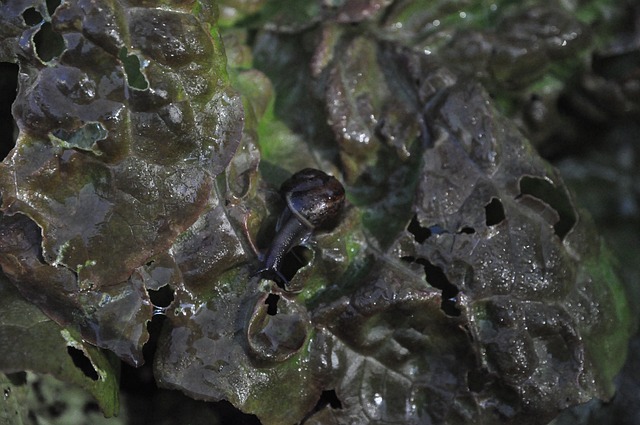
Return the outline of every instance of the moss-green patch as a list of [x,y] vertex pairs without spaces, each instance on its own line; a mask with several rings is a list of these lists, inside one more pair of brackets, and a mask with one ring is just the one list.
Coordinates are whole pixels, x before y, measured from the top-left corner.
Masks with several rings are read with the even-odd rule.
[[613,380],[626,360],[627,346],[630,336],[638,325],[632,319],[629,303],[625,289],[615,271],[615,260],[609,248],[602,241],[599,257],[586,259],[584,266],[587,272],[592,278],[593,286],[589,288],[593,292],[591,296],[599,301],[602,316],[606,318],[605,323],[601,323],[591,332],[584,335],[588,356],[592,363],[594,373],[605,390],[605,396],[612,397],[615,391]]
[[142,73],[140,60],[136,54],[128,54],[128,50],[124,47],[120,49],[118,56],[123,65],[129,86],[135,89],[141,90],[145,90],[150,86],[144,74]]

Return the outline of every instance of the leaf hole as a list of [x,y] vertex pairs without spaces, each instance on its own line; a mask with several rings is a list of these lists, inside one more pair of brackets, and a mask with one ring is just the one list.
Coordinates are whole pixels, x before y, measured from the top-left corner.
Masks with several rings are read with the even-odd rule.
[[460,316],[461,312],[459,308],[456,307],[457,296],[459,292],[458,288],[450,282],[440,267],[434,265],[424,258],[419,258],[415,261],[424,267],[426,279],[427,283],[434,287],[442,291],[441,298],[442,299],[441,308],[446,315],[455,317]]
[[50,417],[55,419],[60,417],[64,414],[68,407],[66,403],[62,401],[58,400],[57,400],[52,403],[52,404],[48,406],[47,410],[49,414]]
[[51,131],[49,135],[62,142],[64,148],[74,148],[86,151],[95,151],[95,144],[99,141],[106,139],[108,132],[106,128],[99,122],[89,122],[72,131],[59,128]]
[[83,409],[83,413],[86,415],[96,414],[101,412],[101,410],[97,402],[93,401],[89,401],[84,404]]
[[574,226],[577,220],[573,207],[566,191],[556,186],[548,180],[538,177],[525,176],[520,179],[519,185],[521,194],[517,198],[527,195],[536,198],[555,210],[559,218],[553,227],[556,234],[560,239],[564,238]]
[[141,66],[139,58],[134,54],[129,55],[127,49],[124,47],[120,49],[118,56],[123,65],[129,87],[141,90],[146,90],[149,86],[148,82],[141,70]]
[[62,0],[47,0],[47,11],[49,14],[49,16],[53,16],[53,15],[60,4],[61,2],[62,4]]
[[343,409],[342,403],[337,396],[336,391],[333,389],[329,390],[326,390],[322,392],[315,407],[309,412],[305,419],[301,420],[301,424],[306,423],[308,419],[314,416],[318,412],[322,410],[328,406],[333,409]]
[[473,234],[475,233],[475,229],[471,227],[467,226],[465,226],[458,231],[459,234]]
[[10,373],[5,373],[5,375],[11,384],[15,386],[19,386],[27,384],[27,376],[26,372],[22,371],[18,372]]
[[473,369],[468,372],[467,377],[467,385],[470,391],[477,393],[481,392],[486,386],[488,382],[488,374],[486,370],[482,369]]
[[65,51],[65,43],[63,37],[52,29],[52,26],[50,22],[44,22],[34,36],[33,41],[36,53],[42,62],[46,63],[60,56]]
[[17,95],[19,66],[15,64],[6,62],[0,62],[0,93],[2,93],[0,101],[0,128],[4,129],[0,133],[0,160],[4,159],[14,147],[16,142],[18,132],[16,123],[13,117],[11,109]]
[[[261,423],[255,415],[246,414],[238,409],[232,404],[224,399],[218,402],[209,402],[197,401],[196,403],[204,404],[205,403],[210,406],[214,406],[212,407],[220,421],[213,421],[205,419],[205,423],[235,424],[242,425],[261,425]],[[185,402],[192,403],[193,399],[186,396],[180,396],[184,398]]]
[[54,13],[56,9],[60,6],[61,2],[61,0],[46,0],[47,11],[49,15],[49,16],[53,16]]
[[417,243],[422,244],[432,234],[429,228],[422,227],[417,218],[417,215],[414,215],[407,229],[409,233],[413,234],[414,238]]
[[42,16],[35,8],[32,7],[27,9],[23,12],[22,17],[26,25],[30,26],[34,26],[41,23],[43,21],[43,17]]
[[98,381],[99,376],[92,364],[83,351],[70,346],[68,346],[67,351],[73,362],[75,366],[79,368],[86,376],[94,381]]
[[500,200],[494,197],[485,207],[486,225],[489,226],[493,226],[498,224],[505,220],[504,208]]
[[332,390],[327,390],[323,391],[319,400],[318,404],[322,407],[329,405],[333,409],[342,409],[343,407],[341,402],[339,399],[335,390],[331,389]]
[[311,261],[313,257],[313,253],[311,249],[301,245],[299,245],[291,249],[283,258],[280,269],[281,274],[286,278],[287,282],[289,282],[301,268],[307,266]]
[[277,305],[280,298],[280,296],[272,293],[267,296],[265,303],[267,306],[267,314],[273,316],[277,315]]
[[154,307],[162,308],[166,308],[173,302],[174,298],[174,291],[169,285],[165,285],[156,290],[148,290],[150,300]]

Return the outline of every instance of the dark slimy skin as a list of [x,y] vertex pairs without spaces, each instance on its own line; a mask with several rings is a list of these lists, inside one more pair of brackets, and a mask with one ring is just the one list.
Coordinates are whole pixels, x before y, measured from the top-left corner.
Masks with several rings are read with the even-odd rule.
[[279,218],[275,236],[264,258],[263,267],[256,273],[265,278],[275,280],[279,283],[286,284],[287,280],[280,271],[282,260],[291,249],[301,244],[313,234],[314,230],[335,221],[344,206],[345,192],[341,183],[336,179],[319,170],[307,168],[296,173],[282,184],[281,193],[285,200],[287,206]]
[[270,246],[264,259],[263,268],[258,272],[262,277],[283,283],[287,283],[287,279],[280,271],[280,266],[285,255],[294,247],[305,241],[312,233],[313,229],[309,228],[294,216],[290,217],[276,234]]

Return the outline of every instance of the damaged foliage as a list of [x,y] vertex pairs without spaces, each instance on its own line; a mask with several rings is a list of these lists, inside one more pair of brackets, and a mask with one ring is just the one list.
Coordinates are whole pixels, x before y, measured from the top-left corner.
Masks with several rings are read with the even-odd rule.
[[[576,56],[582,45],[583,25],[563,9],[555,15],[557,32],[551,34],[509,25],[510,19],[546,20],[539,7],[509,7],[474,17],[457,32],[452,11],[437,3],[391,1],[301,2],[289,9],[280,2],[222,2],[222,23],[239,25],[225,32],[229,77],[215,24],[217,16],[206,2],[167,9],[133,7],[123,2],[88,3],[62,4],[54,11],[27,0],[3,5],[2,59],[20,64],[20,89],[13,110],[20,132],[16,146],[0,167],[2,199],[0,264],[17,289],[61,326],[81,332],[82,338],[138,365],[153,308],[148,291],[169,290],[171,300],[154,310],[167,316],[153,361],[156,382],[202,400],[227,400],[266,424],[437,423],[541,423],[568,406],[613,395],[612,379],[619,369],[629,333],[628,307],[609,257],[587,215],[578,209],[558,173],[538,156],[520,130],[499,111],[487,91],[516,80],[533,65]],[[304,166],[325,169],[345,182],[349,204],[336,227],[323,231],[284,259],[290,292],[256,274],[284,203],[275,188],[292,173]],[[465,36],[504,47],[470,62],[449,57]],[[45,25],[62,39],[62,47],[38,45],[35,36]],[[517,42],[478,28],[486,21],[498,22]],[[529,56],[517,56],[533,36],[546,40]],[[419,23],[442,18],[443,33]],[[255,37],[249,36],[240,25],[255,27]],[[481,71],[473,79],[466,65]]]
[[[47,317],[34,305],[22,298],[16,289],[4,276],[0,276],[0,340],[4,342],[0,354],[0,369],[5,373],[10,374],[27,370],[39,373],[49,373],[63,381],[74,383],[95,397],[105,415],[109,417],[117,414],[119,409],[118,388],[119,363],[113,354],[99,349],[85,342],[71,331],[60,326]],[[10,394],[5,391],[4,399],[20,404],[19,389]],[[19,423],[15,420],[6,423]]]
[[[212,10],[207,4],[173,10],[130,6],[124,2],[63,3],[49,11],[43,1],[15,1],[2,4],[2,59],[19,63],[19,91],[12,111],[20,131],[15,148],[5,160],[0,171],[4,214],[12,216],[3,222],[2,270],[19,283],[21,293],[61,323],[78,327],[85,339],[113,351],[134,365],[141,362],[141,348],[147,338],[145,323],[150,319],[152,308],[144,288],[130,279],[132,271],[163,251],[202,214],[208,201],[215,176],[223,171],[238,145],[242,122],[239,100],[227,82],[221,45],[211,34]],[[61,40],[60,49],[37,40],[46,26]]]

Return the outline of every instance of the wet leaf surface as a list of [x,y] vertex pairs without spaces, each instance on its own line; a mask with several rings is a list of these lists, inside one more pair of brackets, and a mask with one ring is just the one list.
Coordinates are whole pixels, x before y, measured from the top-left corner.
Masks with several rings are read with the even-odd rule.
[[[154,360],[156,383],[205,401],[226,400],[266,424],[437,423],[544,423],[568,407],[597,398],[609,400],[631,330],[629,307],[609,255],[587,214],[578,208],[558,172],[538,156],[521,130],[504,112],[512,113],[520,90],[527,91],[562,60],[578,62],[590,35],[573,6],[497,3],[493,9],[472,1],[453,7],[448,2],[388,1],[302,2],[291,8],[280,2],[222,2],[221,26],[237,25],[224,33],[226,65],[211,6],[205,3],[157,9],[108,2],[103,13],[65,3],[50,14],[40,2],[21,20],[8,13],[0,53],[21,66],[20,91],[13,110],[20,129],[17,145],[0,167],[4,215],[0,221],[0,265],[21,293],[58,323],[80,331],[86,341],[111,350],[128,362],[138,364],[152,313],[166,315]],[[256,275],[285,204],[276,190],[287,177],[305,166],[323,169],[344,181],[349,202],[336,227],[320,231],[283,260],[291,281],[282,286]],[[41,24],[64,39],[64,48],[36,44]],[[32,3],[25,3],[9,12],[23,14]]]
[[[341,408],[324,407],[304,419],[308,423],[418,423],[426,420],[451,423],[539,423],[552,418],[562,409],[595,397],[610,398],[614,392],[611,381],[623,358],[612,367],[611,346],[622,347],[629,334],[627,305],[616,277],[603,275],[611,266],[587,216],[576,210],[559,174],[535,154],[516,127],[497,112],[486,92],[478,85],[456,76],[451,70],[404,49],[346,34],[339,37],[334,58],[322,71],[330,78],[323,80],[328,115],[355,119],[353,132],[342,125],[332,126],[352,204],[341,224],[332,233],[319,237],[311,263],[293,278],[306,280],[303,292],[295,298],[246,274],[227,273],[212,286],[223,292],[199,301],[186,292],[176,295],[201,309],[169,311],[170,335],[157,354],[156,371],[162,382],[199,398],[228,398],[243,410],[256,414],[265,424],[300,420],[303,409],[263,409],[254,400],[267,400],[284,390],[294,405],[312,406],[327,391],[334,391]],[[290,36],[267,34],[274,46],[298,44]],[[364,154],[368,165],[351,178],[349,166]],[[331,251],[344,251],[350,267],[340,267]],[[409,125],[390,125],[406,115],[417,118]],[[298,97],[293,91],[276,109],[276,113]],[[242,281],[245,285],[243,296],[228,297]],[[348,134],[362,136],[364,142],[355,149]],[[292,355],[306,331],[309,339],[304,348]],[[379,122],[390,123],[383,138]],[[397,73],[382,72],[392,62]],[[406,149],[399,149],[393,138],[404,141]],[[286,311],[276,310],[286,298]],[[295,379],[287,373],[293,368],[298,371]],[[329,266],[338,273],[322,273]],[[342,54],[356,48],[360,54]],[[213,346],[200,348],[204,340]]]
[[[61,327],[46,316],[34,305],[23,298],[3,274],[0,280],[0,338],[3,342],[0,355],[0,369],[5,373],[28,371],[39,373],[49,373],[61,380],[78,385],[92,395],[100,406],[104,414],[109,417],[117,414],[119,410],[118,384],[119,380],[119,362],[112,353],[104,351],[82,341],[80,337]],[[3,405],[8,400],[19,400],[20,392],[19,386],[14,394],[5,390]],[[5,423],[20,423],[11,420]]]
[[[134,365],[142,360],[140,350],[147,338],[145,324],[152,311],[145,288],[128,280],[133,270],[169,248],[175,239],[195,222],[206,207],[216,174],[222,173],[238,146],[242,125],[241,103],[228,84],[220,42],[210,34],[211,11],[205,3],[192,15],[189,7],[166,9],[131,7],[126,2],[64,3],[49,14],[44,12],[44,3],[34,3],[44,18],[33,26],[11,20],[14,15],[3,13],[3,41],[8,42],[21,33],[19,42],[3,60],[17,60],[20,66],[20,90],[12,110],[20,131],[16,147],[2,165],[0,176],[4,214],[29,217],[41,230],[42,236],[29,224],[29,241],[18,248],[33,266],[18,268],[11,241],[5,240],[4,268],[14,280],[22,282],[21,292],[62,324],[78,325],[85,339],[111,350]],[[41,54],[49,48],[29,36],[44,21],[64,42],[64,49],[43,64]],[[36,268],[41,274],[53,273],[58,284],[53,290],[46,280],[36,277]],[[21,238],[19,225],[9,225],[8,235]]]

